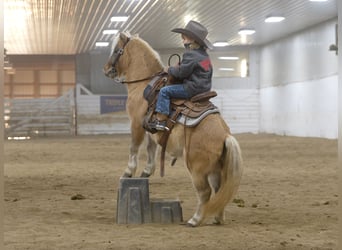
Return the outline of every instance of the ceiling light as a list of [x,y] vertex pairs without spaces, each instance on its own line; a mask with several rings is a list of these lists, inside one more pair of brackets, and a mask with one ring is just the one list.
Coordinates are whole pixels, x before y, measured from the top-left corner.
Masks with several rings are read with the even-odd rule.
[[109,42],[96,42],[95,46],[96,45],[98,47],[105,47],[109,46]]
[[105,35],[110,34],[117,34],[118,32],[118,30],[114,29],[109,29],[107,30],[103,30],[103,34]]
[[129,17],[127,16],[114,16],[112,17],[111,18],[111,22],[123,22],[127,21]]
[[220,71],[234,71],[234,69],[232,68],[219,68]]
[[216,42],[212,44],[214,45],[212,46],[217,47],[224,47],[229,45],[228,42]]
[[270,16],[266,18],[265,21],[267,23],[274,23],[283,21],[285,18],[281,16]]
[[222,56],[218,57],[218,59],[223,60],[238,60],[239,58],[240,57],[226,56]]
[[251,35],[255,33],[255,30],[251,29],[240,29],[238,33],[240,35]]

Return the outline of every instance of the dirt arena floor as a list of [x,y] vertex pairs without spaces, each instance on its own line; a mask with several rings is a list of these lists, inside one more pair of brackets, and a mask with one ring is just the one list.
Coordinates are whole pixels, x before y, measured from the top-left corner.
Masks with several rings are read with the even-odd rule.
[[[120,177],[126,166],[128,158],[129,135],[103,136],[89,136],[54,138],[43,138],[24,141],[5,141],[5,244],[7,250],[18,249],[42,250],[57,249],[68,250],[83,249],[87,250],[120,249],[131,250],[140,249],[175,250],[180,249],[213,250],[225,249],[244,250],[252,249],[259,250],[288,249],[318,250],[337,249],[337,182],[337,140],[289,137],[266,135],[241,134],[236,136],[242,148],[245,168],[241,186],[235,199],[226,209],[226,224],[221,226],[207,225],[197,228],[189,228],[184,225],[174,224],[119,225],[115,222],[117,190]],[[180,158],[174,167],[166,166],[166,174],[164,178],[159,177],[159,168],[150,179],[150,198],[181,199],[184,220],[189,219],[193,214],[196,204],[196,197],[189,175]],[[147,157],[143,149],[140,155],[142,161]],[[71,199],[77,195],[85,199]],[[139,176],[143,167],[142,163],[139,169]]]

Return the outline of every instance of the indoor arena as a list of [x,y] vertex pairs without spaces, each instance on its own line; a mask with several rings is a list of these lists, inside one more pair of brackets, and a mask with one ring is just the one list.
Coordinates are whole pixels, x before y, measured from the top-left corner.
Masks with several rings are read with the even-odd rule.
[[[0,163],[3,167],[3,248],[7,250],[110,250],[313,250],[338,250],[340,197],[342,103],[341,58],[338,48],[341,44],[341,2],[334,0],[258,1],[236,0],[3,0],[3,33],[4,55],[1,88],[3,106],[0,113],[3,117]],[[168,93],[168,114],[161,112],[164,93]],[[179,86],[187,95],[183,98],[170,91]],[[198,92],[205,80],[209,89]]]

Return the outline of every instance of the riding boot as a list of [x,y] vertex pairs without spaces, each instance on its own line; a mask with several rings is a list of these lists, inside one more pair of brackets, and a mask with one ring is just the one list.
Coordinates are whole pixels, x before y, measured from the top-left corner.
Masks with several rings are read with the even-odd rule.
[[150,127],[160,131],[167,131],[171,130],[167,127],[167,122],[168,116],[164,114],[158,113],[157,112],[156,118],[157,119],[150,123],[149,124]]
[[158,112],[156,116],[158,121],[166,121],[168,118],[168,116],[164,114],[159,113]]

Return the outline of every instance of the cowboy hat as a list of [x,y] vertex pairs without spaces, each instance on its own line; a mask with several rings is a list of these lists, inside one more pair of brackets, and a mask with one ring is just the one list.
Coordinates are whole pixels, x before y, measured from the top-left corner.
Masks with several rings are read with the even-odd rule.
[[192,38],[198,43],[203,46],[208,48],[212,48],[212,44],[206,39],[206,37],[208,34],[208,30],[201,24],[195,21],[191,21],[193,20],[189,21],[185,27],[186,28],[176,28],[171,30],[172,32],[179,33],[183,34]]

